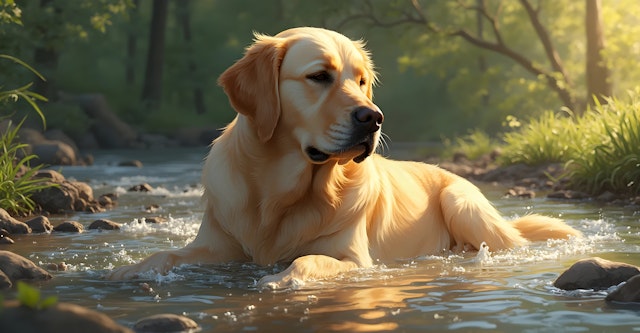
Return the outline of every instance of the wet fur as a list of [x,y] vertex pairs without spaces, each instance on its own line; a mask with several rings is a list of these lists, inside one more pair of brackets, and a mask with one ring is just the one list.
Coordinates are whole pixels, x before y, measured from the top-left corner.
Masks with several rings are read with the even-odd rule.
[[[528,215],[514,221],[506,221],[476,187],[465,179],[432,165],[416,162],[388,160],[374,153],[359,164],[352,160],[363,152],[360,147],[345,149],[339,147],[349,132],[349,113],[358,106],[379,110],[372,101],[372,89],[376,76],[371,60],[362,43],[328,30],[312,28],[295,28],[272,37],[259,35],[242,58],[221,75],[219,80],[238,116],[213,143],[203,169],[202,179],[205,211],[199,232],[194,241],[183,249],[156,253],[135,265],[120,267],[110,274],[110,279],[127,279],[149,270],[164,273],[179,264],[205,264],[235,261],[249,261],[264,265],[292,263],[282,272],[264,277],[258,284],[275,288],[285,287],[300,281],[331,277],[354,268],[371,266],[376,261],[384,262],[470,247],[478,249],[484,241],[492,251],[525,245],[529,242],[581,234],[560,220],[537,215]],[[309,81],[309,71],[324,68],[336,78],[331,84],[318,84]],[[321,164],[310,160],[304,149],[310,146],[334,152]],[[380,133],[374,133],[377,142]]]

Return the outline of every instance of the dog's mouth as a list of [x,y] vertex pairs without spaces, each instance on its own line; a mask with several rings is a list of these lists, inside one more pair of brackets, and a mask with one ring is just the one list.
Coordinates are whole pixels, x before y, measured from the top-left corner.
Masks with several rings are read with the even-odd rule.
[[335,156],[342,156],[346,154],[351,154],[362,151],[363,152],[353,157],[353,161],[357,163],[361,163],[363,161],[369,156],[371,155],[374,149],[371,138],[366,140],[366,141],[359,143],[348,148],[328,153],[320,150],[315,147],[311,146],[306,148],[305,151],[310,160],[316,163],[323,163]]

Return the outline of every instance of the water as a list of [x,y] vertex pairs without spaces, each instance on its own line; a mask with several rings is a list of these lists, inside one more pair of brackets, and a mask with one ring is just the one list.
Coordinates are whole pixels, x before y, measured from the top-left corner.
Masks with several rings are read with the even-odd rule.
[[[123,325],[132,326],[139,318],[158,313],[184,314],[199,323],[203,331],[369,332],[384,331],[414,332],[431,331],[541,332],[558,331],[581,332],[592,331],[619,332],[640,331],[640,307],[610,305],[604,302],[607,291],[581,291],[565,292],[551,286],[561,272],[579,259],[593,256],[640,265],[640,212],[628,208],[535,199],[502,199],[504,189],[494,185],[482,185],[483,191],[507,217],[535,212],[563,218],[586,235],[586,239],[533,244],[525,248],[497,253],[482,251],[478,253],[448,254],[401,260],[393,264],[354,271],[331,280],[313,282],[298,290],[262,291],[256,289],[255,282],[261,277],[284,268],[235,263],[199,267],[187,266],[176,269],[167,276],[148,276],[143,281],[107,282],[101,277],[109,268],[137,261],[158,250],[182,247],[195,237],[202,215],[199,182],[201,163],[207,151],[203,148],[144,152],[115,151],[96,153],[94,167],[62,167],[65,176],[90,183],[97,195],[112,192],[120,193],[117,208],[98,214],[77,213],[51,219],[54,224],[67,220],[75,220],[87,226],[96,219],[105,218],[124,224],[121,231],[86,231],[80,234],[27,235],[14,237],[17,243],[9,248],[40,265],[65,262],[68,270],[54,273],[55,279],[38,284],[45,296],[56,295],[60,301],[79,304],[105,313]],[[155,188],[149,193],[127,192],[128,187],[146,182]],[[144,168],[116,167],[117,162],[139,158],[144,164]],[[163,216],[168,221],[160,224],[140,223],[144,218]]]

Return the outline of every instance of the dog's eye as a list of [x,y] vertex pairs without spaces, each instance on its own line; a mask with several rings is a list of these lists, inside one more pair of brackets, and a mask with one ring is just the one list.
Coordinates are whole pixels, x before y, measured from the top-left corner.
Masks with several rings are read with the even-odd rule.
[[316,83],[327,84],[329,84],[333,82],[333,77],[326,71],[322,71],[320,72],[314,73],[307,76],[307,80],[308,79]]

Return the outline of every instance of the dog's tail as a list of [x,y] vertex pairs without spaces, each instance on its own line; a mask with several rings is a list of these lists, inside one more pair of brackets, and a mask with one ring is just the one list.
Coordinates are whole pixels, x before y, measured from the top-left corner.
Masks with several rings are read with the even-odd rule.
[[541,215],[534,214],[530,215],[526,215],[511,222],[519,230],[522,236],[531,241],[542,241],[550,239],[565,239],[571,236],[578,237],[583,235],[577,230],[566,224],[563,220]]
[[524,245],[530,241],[541,241],[549,239],[565,239],[571,236],[581,236],[580,232],[569,226],[559,219],[538,215],[527,215],[512,221],[506,221],[492,204],[486,198],[477,187],[465,180],[453,182],[442,190],[440,194],[442,212],[446,225],[455,244],[454,250],[462,250],[467,244],[478,250],[483,242],[493,250],[500,250]]

